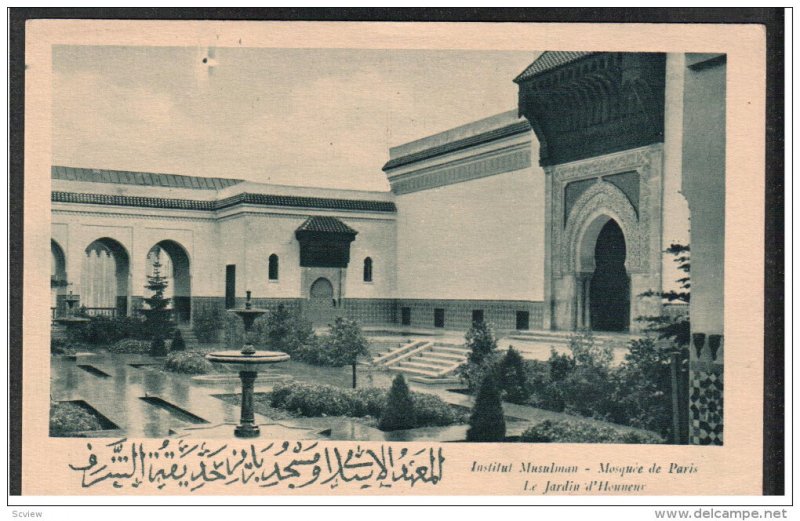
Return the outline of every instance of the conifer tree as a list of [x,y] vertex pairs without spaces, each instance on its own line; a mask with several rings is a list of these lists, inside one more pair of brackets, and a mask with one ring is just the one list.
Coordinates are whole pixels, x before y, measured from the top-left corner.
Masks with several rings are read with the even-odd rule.
[[413,402],[408,387],[402,374],[398,374],[393,381],[392,386],[388,394],[386,404],[378,425],[381,430],[388,431],[414,428],[416,419]]
[[504,440],[506,428],[500,393],[494,372],[488,372],[480,386],[469,422],[470,427],[467,432],[467,442],[500,442]]
[[164,339],[171,331],[170,312],[167,308],[171,299],[164,297],[164,293],[168,285],[167,278],[161,275],[160,248],[156,247],[153,254],[153,274],[147,276],[148,280],[145,288],[153,293],[144,300],[148,307],[144,312],[146,319],[146,326],[153,336],[150,352],[151,356],[166,356],[167,351]]
[[530,396],[526,372],[523,358],[517,350],[510,346],[507,352],[500,362],[500,384],[505,394],[505,399],[510,402],[520,404],[524,404]]

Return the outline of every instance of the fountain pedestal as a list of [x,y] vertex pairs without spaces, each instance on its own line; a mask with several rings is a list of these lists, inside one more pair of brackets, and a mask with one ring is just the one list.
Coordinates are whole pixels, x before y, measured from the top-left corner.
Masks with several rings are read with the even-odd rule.
[[256,351],[251,338],[251,332],[254,321],[259,316],[263,315],[267,311],[253,308],[251,301],[251,292],[247,290],[247,301],[244,309],[237,309],[233,311],[244,321],[245,332],[245,345],[241,351],[233,350],[209,353],[205,358],[211,362],[225,364],[238,370],[240,379],[242,383],[242,395],[240,421],[239,425],[234,429],[234,436],[242,438],[252,438],[260,436],[260,429],[255,423],[253,402],[254,384],[260,368],[273,364],[288,361],[290,358],[288,354],[282,352],[264,351]]
[[80,301],[78,296],[73,295],[72,290],[64,299],[67,307],[65,316],[56,318],[54,321],[63,328],[64,333],[62,334],[68,339],[73,337],[72,333],[76,328],[89,322],[89,318],[75,316],[74,306]]

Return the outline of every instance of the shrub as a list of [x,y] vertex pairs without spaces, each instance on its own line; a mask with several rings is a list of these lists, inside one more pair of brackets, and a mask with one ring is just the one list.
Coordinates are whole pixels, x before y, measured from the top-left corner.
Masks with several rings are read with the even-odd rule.
[[197,307],[193,310],[192,323],[193,331],[198,342],[203,343],[215,343],[219,341],[220,332],[224,326],[223,309],[214,303],[206,303]]
[[[615,398],[626,413],[625,424],[656,432],[667,438],[672,438],[672,405],[671,398],[672,386],[669,350],[660,348],[653,338],[635,339],[630,344],[630,349],[622,365],[616,371],[619,387]],[[680,363],[688,363],[688,349],[682,349],[679,353]]]
[[67,402],[51,402],[50,407],[50,415],[49,426],[50,436],[65,436],[75,432],[101,430],[103,427],[99,419],[81,407],[73,403]]
[[520,437],[520,441],[525,442],[558,443],[623,443],[654,444],[663,443],[663,439],[652,433],[637,432],[606,426],[598,426],[588,422],[577,420],[562,420],[556,421],[546,420],[525,430]]
[[437,396],[425,393],[416,393],[412,392],[411,396],[416,418],[417,425],[422,426],[443,426],[455,424],[464,423],[467,419],[464,414],[460,413]]
[[143,340],[125,339],[127,340],[121,340],[108,347],[109,352],[119,354],[144,354],[149,353],[151,345],[150,342]]
[[170,350],[174,352],[177,351],[185,351],[186,345],[181,333],[180,329],[176,328],[170,347]]
[[149,354],[153,357],[163,357],[167,356],[168,352],[166,345],[164,340],[160,336],[155,338],[151,341]]
[[474,322],[466,334],[465,339],[465,347],[470,350],[468,362],[478,364],[482,362],[484,358],[493,353],[497,348],[497,342],[492,326],[482,321],[480,322]]
[[398,374],[394,379],[386,401],[386,405],[380,418],[378,426],[381,430],[388,431],[408,429],[413,428],[416,424],[415,408],[411,398],[410,392],[402,374]]
[[466,385],[471,394],[475,394],[485,378],[490,372],[496,374],[498,370],[499,366],[500,355],[496,352],[492,352],[484,357],[480,362],[472,362],[468,361],[457,368],[457,374],[462,382]]
[[522,404],[526,403],[530,396],[530,391],[527,379],[527,374],[522,356],[511,346],[500,362],[499,367],[499,380],[506,400],[513,403]]
[[[245,334],[243,322],[238,316],[231,312],[226,312],[223,317],[224,331],[224,342],[227,347],[234,350],[241,349],[245,341]],[[254,328],[259,326],[259,324],[263,319],[263,317],[259,317],[254,324]]]
[[75,354],[76,351],[72,343],[64,339],[51,337],[50,348],[51,346],[51,355],[70,355]]
[[[551,357],[548,362],[536,361],[525,361],[525,368],[531,394],[528,400],[528,404],[543,409],[561,412],[565,407],[563,392],[558,383],[559,381],[554,378],[554,373],[560,375],[562,380],[566,376],[559,373],[562,357],[551,350]],[[558,357],[556,363],[552,364],[554,357]]]
[[553,381],[559,381],[563,380],[574,371],[576,363],[574,359],[568,355],[564,354],[558,354],[555,350],[551,348],[551,354],[547,363],[549,368],[550,376]]
[[145,340],[150,339],[150,331],[144,325],[144,320],[140,317],[114,317],[96,316],[90,318],[89,322],[82,326],[74,328],[75,340],[84,342],[95,345],[109,345],[124,339],[134,339]]
[[[388,399],[386,390],[378,388],[349,389],[325,385],[320,385],[292,382],[277,383],[269,395],[269,403],[271,407],[287,410],[298,415],[311,417],[328,416],[341,416],[382,418],[387,407]],[[410,428],[428,426],[442,426],[462,422],[464,418],[451,407],[436,396],[411,392],[410,396],[416,420]]]
[[213,367],[212,363],[205,359],[204,354],[192,351],[179,351],[170,353],[167,357],[164,368],[168,371],[177,373],[197,375],[198,374],[206,374],[213,371]]
[[490,371],[480,386],[469,422],[470,427],[467,432],[467,441],[476,442],[498,442],[504,440],[506,429],[500,394],[495,375]]
[[570,336],[569,341],[569,348],[576,366],[582,366],[608,368],[613,360],[613,351],[610,345],[604,344],[597,344],[591,331],[587,331],[582,334],[578,334]]
[[352,415],[358,417],[369,416],[377,418],[381,416],[382,412],[386,406],[387,394],[384,389],[372,387],[355,389],[351,391],[354,405]]
[[370,358],[369,344],[358,323],[354,320],[342,317],[337,317],[330,327],[328,334],[321,339],[319,343],[325,354],[325,358],[330,366],[337,367],[348,365],[352,366],[353,372],[353,388],[356,388],[356,365],[359,358]]

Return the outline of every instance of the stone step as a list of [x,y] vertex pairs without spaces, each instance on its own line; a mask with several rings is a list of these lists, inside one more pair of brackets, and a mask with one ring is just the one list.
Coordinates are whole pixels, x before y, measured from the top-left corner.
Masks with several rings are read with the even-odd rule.
[[459,363],[467,360],[467,354],[462,355],[453,353],[431,351],[423,352],[423,355],[426,359],[439,360],[450,363]]
[[447,360],[442,360],[422,355],[423,356],[413,357],[409,360],[414,362],[427,364],[433,366],[444,368],[448,368],[459,363],[457,361]]
[[416,359],[413,361],[404,360],[393,367],[398,367],[411,368],[429,371],[436,373],[441,372],[444,368],[435,365],[427,364],[422,361],[418,361]]
[[[561,331],[533,330],[517,330],[511,332],[507,338],[568,344],[571,337],[575,336],[577,333],[573,332]],[[613,343],[626,342],[636,337],[636,335],[630,335],[622,333],[618,334],[593,333],[594,340],[599,343],[611,342]]]
[[411,367],[407,367],[396,365],[390,368],[395,371],[409,374],[425,376],[426,377],[435,378],[439,376],[438,372],[419,369]]
[[457,385],[461,383],[460,379],[456,376],[442,376],[436,377],[420,376],[414,375],[416,376],[411,376],[407,379],[411,382],[428,385],[449,385],[447,386]]
[[459,356],[464,357],[468,356],[469,350],[463,348],[446,346],[437,344],[435,344],[431,349],[432,352],[441,353],[445,353]]

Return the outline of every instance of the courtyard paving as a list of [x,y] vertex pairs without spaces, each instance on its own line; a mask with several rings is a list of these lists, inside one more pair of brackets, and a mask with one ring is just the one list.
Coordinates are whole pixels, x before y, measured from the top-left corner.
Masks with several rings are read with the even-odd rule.
[[[151,437],[178,437],[230,438],[239,417],[239,407],[215,396],[241,393],[237,373],[218,373],[196,377],[166,372],[159,368],[164,361],[144,355],[96,353],[80,353],[75,357],[53,356],[51,364],[51,398],[55,401],[83,400],[117,426],[118,430],[106,432],[106,436]],[[466,435],[467,425],[421,428],[407,431],[383,432],[356,419],[340,417],[306,418],[285,417],[273,419],[256,414],[256,422],[263,427],[262,437],[281,439],[327,439],[378,441],[463,441]],[[337,368],[317,367],[293,361],[271,367],[256,380],[255,392],[270,392],[277,381],[292,380],[350,388],[352,376],[350,367]],[[448,343],[463,343],[463,333],[446,331],[410,331],[374,330],[369,332],[374,352],[411,340],[435,335],[436,340]],[[531,424],[546,420],[575,419],[569,415],[504,402],[508,436],[518,435]],[[427,385],[409,382],[412,390],[436,395],[448,404],[469,410],[475,401],[473,397],[451,390],[451,386]],[[358,386],[388,388],[396,374],[367,364],[360,364],[357,369]],[[546,360],[551,350],[537,347],[526,350],[522,343],[515,340],[512,344],[527,357]],[[204,352],[217,346],[204,346]],[[500,345],[508,347],[502,339]]]

